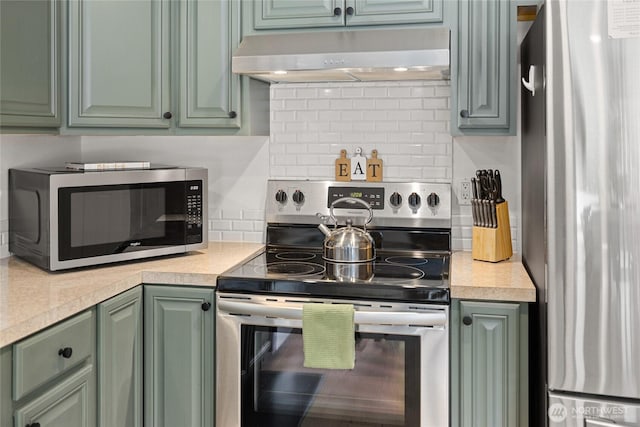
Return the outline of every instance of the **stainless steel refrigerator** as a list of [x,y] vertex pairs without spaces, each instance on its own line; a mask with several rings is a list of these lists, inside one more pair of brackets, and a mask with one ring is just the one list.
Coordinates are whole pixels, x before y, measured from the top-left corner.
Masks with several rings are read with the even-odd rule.
[[640,426],[640,0],[547,0],[521,46],[522,88],[522,139],[523,261],[537,287],[538,303],[531,317],[531,426]]

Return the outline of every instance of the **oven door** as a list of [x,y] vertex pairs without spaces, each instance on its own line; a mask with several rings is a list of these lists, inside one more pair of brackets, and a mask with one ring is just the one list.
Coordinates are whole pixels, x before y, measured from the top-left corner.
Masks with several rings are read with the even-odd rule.
[[85,182],[61,185],[52,192],[57,209],[52,217],[52,224],[57,225],[52,232],[52,267],[66,268],[184,252],[189,244],[203,243],[203,180],[185,180],[185,169],[170,170],[173,180],[159,180],[166,177],[156,171],[111,172],[94,176],[83,174],[83,181],[94,179],[91,183]]
[[320,302],[333,303],[337,301],[276,297],[218,294],[217,299],[217,425],[246,427],[333,426],[362,426],[449,427],[448,307],[425,305],[353,301],[338,301],[356,306],[356,364],[353,370],[312,369],[303,367],[302,326],[301,315],[303,302]]

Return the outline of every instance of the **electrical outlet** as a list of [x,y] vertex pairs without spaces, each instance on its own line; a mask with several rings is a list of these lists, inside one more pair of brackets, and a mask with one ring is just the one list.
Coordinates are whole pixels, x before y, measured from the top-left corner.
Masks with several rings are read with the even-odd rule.
[[470,205],[472,196],[471,186],[471,182],[468,180],[460,180],[458,188],[458,203],[461,205]]

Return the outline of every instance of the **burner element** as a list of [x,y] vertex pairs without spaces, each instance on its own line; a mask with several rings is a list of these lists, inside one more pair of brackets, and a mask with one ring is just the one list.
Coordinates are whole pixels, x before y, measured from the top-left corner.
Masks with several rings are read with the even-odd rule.
[[325,271],[324,267],[315,263],[299,262],[279,262],[269,263],[264,266],[257,267],[257,269],[262,269],[266,266],[267,273],[272,274],[279,274],[289,276],[302,276],[323,274]]
[[390,263],[386,264],[376,263],[374,269],[374,275],[390,279],[404,279],[417,280],[422,279],[426,274],[418,268],[406,265]]
[[287,261],[301,261],[314,259],[316,256],[315,254],[307,252],[282,252],[274,254],[276,258]]
[[427,264],[428,260],[424,258],[415,257],[401,256],[392,256],[385,258],[385,262],[392,264],[411,266],[415,266]]

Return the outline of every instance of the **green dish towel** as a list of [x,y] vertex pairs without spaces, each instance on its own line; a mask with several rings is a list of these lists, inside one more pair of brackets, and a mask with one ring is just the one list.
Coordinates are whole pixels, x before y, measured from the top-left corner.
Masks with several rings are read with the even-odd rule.
[[355,343],[354,306],[349,304],[331,304],[309,303],[303,305],[303,333],[304,367],[311,368],[340,369],[353,369],[355,364]]

